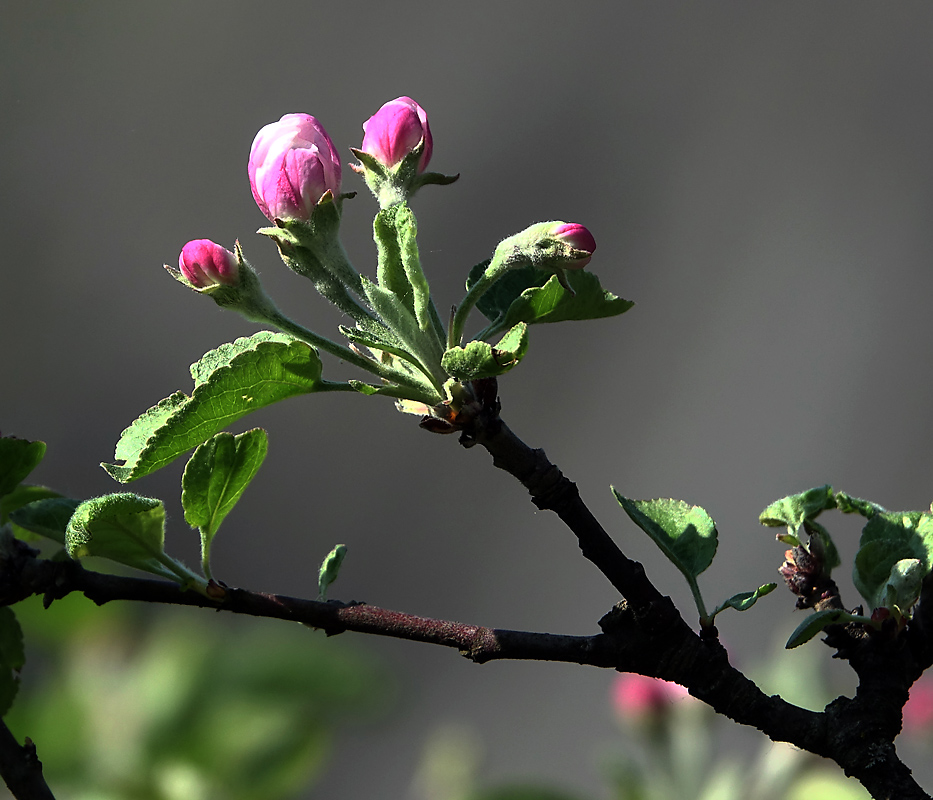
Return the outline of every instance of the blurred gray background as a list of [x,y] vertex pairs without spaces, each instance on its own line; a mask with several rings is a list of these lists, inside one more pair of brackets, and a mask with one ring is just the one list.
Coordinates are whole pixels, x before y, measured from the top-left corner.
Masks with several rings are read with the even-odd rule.
[[[608,491],[610,482],[630,497],[674,496],[705,506],[720,526],[719,559],[700,580],[709,603],[776,578],[783,550],[756,518],[776,498],[824,482],[892,508],[924,508],[933,498],[933,468],[929,460],[933,283],[933,8],[921,2],[494,3],[110,2],[6,4],[0,31],[2,69],[0,334],[3,346],[0,430],[48,442],[48,455],[36,478],[78,498],[119,490],[97,464],[110,458],[121,429],[172,390],[191,390],[186,366],[210,348],[256,328],[179,286],[162,271],[188,239],[207,237],[229,246],[238,238],[282,310],[323,333],[333,331],[338,317],[278,261],[273,244],[252,233],[266,222],[251,199],[245,165],[255,131],[288,111],[318,116],[341,151],[361,143],[361,123],[388,100],[407,93],[427,109],[436,143],[431,169],[463,176],[450,188],[428,187],[415,198],[423,261],[442,309],[459,300],[466,271],[506,236],[537,220],[584,222],[599,241],[592,267],[607,288],[638,303],[624,318],[535,328],[526,362],[499,382],[504,418],[528,444],[546,448],[619,542],[694,620],[683,579],[630,524]],[[454,438],[429,435],[384,399],[331,394],[286,401],[240,423],[269,430],[270,457],[215,544],[214,573],[233,586],[313,596],[318,562],[336,541],[351,550],[333,595],[425,615],[499,627],[588,635],[617,598],[552,514],[536,513],[522,488],[478,449],[463,452]],[[424,747],[445,724],[464,725],[484,742],[486,781],[534,777],[600,794],[600,763],[616,737],[607,672],[546,663],[474,665],[441,648],[374,639],[357,642],[396,671],[399,703],[392,718],[347,730],[316,798],[406,797]],[[798,620],[782,588],[747,615],[723,616],[720,631],[738,664],[750,666],[776,649]],[[181,462],[130,487],[169,502],[168,549],[196,563],[196,535],[185,526],[178,499]],[[377,206],[349,168],[343,186],[361,193],[344,207],[344,243],[359,268],[372,273],[371,220]],[[859,526],[846,518],[832,525],[845,559],[855,553]],[[330,359],[325,376],[351,375]],[[831,665],[846,690],[845,666]]]

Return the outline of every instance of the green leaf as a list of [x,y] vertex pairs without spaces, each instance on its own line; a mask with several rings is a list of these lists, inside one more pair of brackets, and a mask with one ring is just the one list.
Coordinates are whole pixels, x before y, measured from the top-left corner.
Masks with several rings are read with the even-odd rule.
[[[0,498],[0,526],[9,521],[12,512],[38,500],[61,497],[60,494],[46,487],[38,485],[20,484],[11,492]],[[34,534],[19,526],[13,525],[13,532],[16,537],[27,541],[35,538]]]
[[433,335],[427,336],[422,332],[414,315],[397,295],[362,277],[362,287],[370,304],[398,339],[405,351],[414,355],[424,373],[430,375],[430,364],[436,364],[440,357],[440,344]]
[[620,315],[633,307],[634,303],[602,289],[597,276],[584,270],[566,270],[567,281],[574,292],[573,296],[561,286],[557,275],[553,275],[543,286],[526,289],[509,308],[502,325],[509,328],[518,322],[525,322],[529,324],[596,319]]
[[836,507],[831,486],[825,485],[783,498],[769,505],[760,515],[759,520],[762,525],[772,527],[787,527],[787,535],[779,534],[778,538],[785,543],[796,546],[802,544],[798,531],[804,521],[818,516],[822,511]]
[[[895,540],[875,539],[862,546],[856,554],[853,571],[853,581],[857,589],[867,602],[870,610],[883,607],[891,608],[895,605],[905,613],[919,597],[919,587],[924,574],[924,568],[920,559],[911,556],[911,550],[904,547],[903,541]],[[904,582],[911,581],[916,577],[916,596],[909,598],[910,586]]]
[[403,265],[400,246],[395,220],[401,206],[395,205],[378,211],[373,224],[374,239],[377,249],[377,282],[380,287],[395,295],[403,306],[414,316],[415,310],[413,289]]
[[835,495],[835,501],[837,509],[843,513],[857,513],[869,519],[877,513],[883,513],[887,510],[879,505],[869,501],[853,497],[843,492],[837,492]]
[[347,552],[347,548],[345,544],[338,544],[327,555],[320,566],[318,583],[319,593],[319,600],[325,600],[328,587],[337,579],[342,564]]
[[[489,288],[479,299],[476,307],[500,329],[510,328],[520,321],[530,324],[601,318],[622,314],[635,304],[602,289],[596,276],[584,270],[566,270],[566,276],[576,296],[572,296],[560,285],[557,276],[530,266],[509,271]],[[487,259],[471,269],[466,286],[468,290],[482,277],[490,263]]]
[[431,296],[430,288],[421,266],[419,250],[417,244],[417,223],[413,213],[407,204],[400,204],[397,208],[395,221],[402,265],[413,293],[413,307],[420,329],[427,335],[433,335],[441,346],[445,340],[444,329]]
[[813,638],[828,626],[853,621],[854,617],[843,610],[824,610],[809,615],[793,632],[785,645],[785,649],[792,649],[803,644]]
[[356,328],[351,328],[344,326],[339,326],[339,330],[350,342],[384,353],[388,353],[399,358],[403,364],[393,364],[404,372],[424,382],[424,371],[416,357],[397,342],[386,328],[384,332],[366,331]]
[[755,591],[738,593],[727,599],[714,610],[711,615],[711,620],[722,611],[727,608],[732,608],[740,612],[745,611],[752,607],[756,603],[759,598],[771,593],[776,587],[777,583],[769,583],[758,587]]
[[714,522],[703,508],[690,505],[683,501],[673,499],[633,500],[624,497],[613,488],[614,495],[633,522],[650,536],[669,559],[689,580],[693,580],[711,564],[717,548],[717,531]]
[[12,609],[8,607],[1,607],[0,612],[0,717],[5,716],[9,710],[18,691],[20,680],[20,673],[25,663],[25,656],[23,636],[20,626]]
[[262,331],[248,338],[242,338],[209,352],[190,368],[196,385],[191,396],[177,392],[144,413],[124,431],[116,447],[115,458],[124,464],[101,464],[114,479],[123,483],[130,482],[161,468],[246,414],[289,397],[322,390],[321,362],[313,348],[284,334]]
[[205,583],[185,567],[167,556],[164,551],[164,531],[165,511],[161,501],[128,493],[117,493],[84,501],[78,506],[67,527],[65,541],[68,554],[75,559],[91,556],[103,557],[131,567],[179,582],[183,585]]
[[34,501],[10,513],[10,520],[17,526],[32,533],[52,539],[60,544],[65,545],[66,530],[75,510],[81,505],[81,501],[62,497],[55,497]]
[[527,352],[528,344],[527,324],[519,323],[506,333],[495,347],[484,341],[477,340],[468,343],[466,347],[455,347],[445,351],[440,364],[448,374],[460,381],[466,381],[497,376],[505,373],[518,364]]
[[269,447],[266,431],[256,428],[235,436],[226,432],[219,433],[196,449],[186,466],[182,479],[182,503],[187,524],[200,529],[202,552],[202,562],[206,575],[210,578],[209,553],[212,540],[223,520],[232,509],[262,465]]
[[33,470],[41,462],[46,450],[46,443],[39,441],[32,441],[10,437],[1,437],[0,442],[0,498],[14,490]]

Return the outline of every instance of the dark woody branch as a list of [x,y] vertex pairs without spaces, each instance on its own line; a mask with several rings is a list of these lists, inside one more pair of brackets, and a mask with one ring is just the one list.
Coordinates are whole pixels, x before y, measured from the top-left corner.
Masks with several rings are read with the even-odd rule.
[[601,633],[591,636],[570,636],[505,630],[420,617],[360,603],[322,602],[214,585],[216,599],[182,589],[170,582],[87,572],[78,562],[41,560],[26,544],[8,538],[0,559],[0,605],[10,605],[33,594],[44,595],[47,604],[76,590],[99,604],[121,599],[194,606],[299,622],[332,635],[348,631],[405,639],[451,647],[477,663],[509,659],[562,661],[638,673],[677,682],[720,713],[741,724],[758,728],[773,740],[789,742],[805,750],[831,759],[864,784],[874,798],[928,799],[898,757],[893,742],[900,729],[902,708],[910,685],[930,663],[931,651],[925,600],[916,616],[917,624],[900,633],[891,629],[871,633],[856,625],[827,630],[827,643],[852,665],[861,680],[855,698],[837,698],[822,713],[806,710],[766,694],[730,664],[714,628],[699,634],[688,626],[671,601],[652,585],[641,566],[624,555],[585,506],[573,484],[540,451],[529,448],[514,435],[498,416],[498,401],[493,397],[461,432],[463,445],[481,445],[492,454],[495,465],[520,479],[539,508],[553,510],[577,536],[583,554],[602,571],[625,599],[600,621]]
[[[932,598],[921,604],[916,625],[900,635],[890,629],[874,636],[857,625],[828,629],[827,644],[837,649],[836,656],[848,660],[861,680],[854,698],[839,697],[822,712],[810,712],[764,694],[757,686],[729,664],[714,627],[700,635],[690,629],[672,603],[652,585],[640,564],[626,557],[585,506],[575,486],[546,457],[542,450],[530,448],[511,432],[499,416],[499,403],[494,384],[476,387],[482,406],[463,427],[460,443],[467,447],[481,444],[492,456],[494,465],[510,473],[525,486],[537,507],[554,511],[576,535],[583,555],[595,564],[625,599],[599,623],[619,649],[616,668],[666,679],[686,686],[692,694],[734,721],[758,728],[773,740],[789,742],[805,750],[835,760],[848,776],[856,777],[875,798],[928,798],[896,753],[893,741],[899,732],[909,687],[933,659],[933,639],[929,636]],[[823,603],[841,606],[835,583],[824,592]],[[933,587],[926,587],[926,595],[933,595]]]

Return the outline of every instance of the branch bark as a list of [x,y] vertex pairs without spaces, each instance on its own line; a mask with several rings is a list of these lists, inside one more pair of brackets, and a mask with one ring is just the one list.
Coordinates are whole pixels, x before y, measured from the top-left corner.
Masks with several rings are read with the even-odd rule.
[[37,756],[35,747],[28,739],[25,745],[20,745],[4,722],[0,721],[0,775],[13,795],[18,800],[56,800],[44,779],[41,763]]
[[485,401],[460,428],[462,445],[482,445],[492,456],[494,465],[514,475],[527,489],[537,507],[554,511],[576,535],[583,555],[593,562],[625,599],[599,621],[602,633],[591,636],[571,636],[506,630],[425,618],[361,603],[323,602],[217,586],[217,599],[182,590],[172,582],[90,573],[77,562],[41,560],[27,545],[10,538],[0,560],[0,604],[12,604],[32,594],[44,595],[46,604],[77,590],[97,603],[128,600],[195,606],[299,622],[332,635],[352,631],[452,647],[476,663],[508,659],[564,661],[643,674],[679,683],[718,712],[739,723],[755,727],[775,741],[784,741],[835,761],[850,776],[857,778],[875,798],[929,799],[900,760],[893,743],[901,724],[901,712],[910,685],[933,660],[928,631],[933,617],[922,605],[914,625],[903,632],[887,631],[871,634],[858,625],[828,629],[827,643],[854,668],[861,682],[854,698],[836,698],[822,713],[799,708],[776,696],[770,697],[730,664],[714,627],[699,633],[689,627],[671,601],[651,583],[640,564],[626,557],[584,504],[576,488],[540,450],[530,449],[500,420],[498,398],[486,386]]

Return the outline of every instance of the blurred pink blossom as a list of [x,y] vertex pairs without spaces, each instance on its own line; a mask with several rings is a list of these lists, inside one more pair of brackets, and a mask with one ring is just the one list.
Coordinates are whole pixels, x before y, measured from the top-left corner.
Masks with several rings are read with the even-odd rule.
[[928,732],[933,728],[933,679],[922,677],[913,684],[910,691],[908,700],[903,709],[903,732],[914,734],[920,734]]
[[618,673],[612,687],[612,700],[614,708],[623,718],[637,720],[661,716],[667,713],[673,703],[690,696],[686,688],[674,683],[634,673]]

